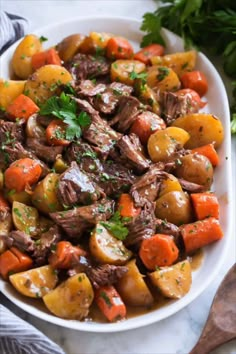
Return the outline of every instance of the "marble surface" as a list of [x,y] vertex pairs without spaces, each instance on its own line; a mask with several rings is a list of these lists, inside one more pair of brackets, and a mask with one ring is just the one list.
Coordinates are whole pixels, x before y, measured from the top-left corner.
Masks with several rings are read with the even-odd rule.
[[[15,313],[32,324],[61,346],[67,354],[174,354],[172,353],[183,354],[188,353],[197,341],[206,320],[211,303],[217,288],[226,272],[235,261],[235,243],[233,238],[231,251],[224,263],[221,270],[216,278],[205,292],[183,310],[163,321],[143,328],[120,333],[103,334],[85,333],[62,328],[45,322],[32,316],[27,314],[8,301],[4,296],[0,295],[0,302],[4,304]],[[128,0],[124,1],[114,0],[101,1],[97,0],[78,1],[74,0],[61,1],[33,0],[0,0],[0,8],[9,12],[18,14],[30,19],[30,31],[55,21],[66,20],[66,19],[91,15],[111,15],[131,17],[141,19],[143,13],[154,10],[156,6],[155,2],[150,0]],[[226,344],[213,352],[215,354],[236,354],[236,340]],[[236,139],[234,138],[232,142],[232,157],[234,182],[236,174]],[[235,186],[234,184],[233,198],[235,201]]]

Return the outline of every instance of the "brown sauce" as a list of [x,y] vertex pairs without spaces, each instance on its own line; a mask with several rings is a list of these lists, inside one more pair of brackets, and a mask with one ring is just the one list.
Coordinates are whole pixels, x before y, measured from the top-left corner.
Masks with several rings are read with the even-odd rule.
[[203,249],[199,249],[199,250],[195,252],[193,256],[189,257],[188,258],[189,261],[191,265],[192,271],[194,271],[198,270],[201,266],[204,258],[204,254]]

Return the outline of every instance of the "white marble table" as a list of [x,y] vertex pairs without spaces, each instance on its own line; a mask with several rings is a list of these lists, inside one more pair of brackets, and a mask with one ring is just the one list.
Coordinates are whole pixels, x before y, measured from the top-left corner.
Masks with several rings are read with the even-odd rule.
[[[0,301],[21,317],[25,319],[43,332],[62,347],[67,354],[153,354],[171,354],[175,353],[184,354],[188,353],[197,341],[206,320],[211,303],[217,288],[226,272],[235,261],[235,251],[233,251],[228,256],[222,268],[217,277],[205,292],[200,296],[190,305],[176,314],[167,319],[160,322],[143,328],[121,333],[101,334],[85,333],[62,328],[45,322],[32,316],[27,314],[12,304],[1,295]],[[151,0],[125,0],[121,1],[117,0],[108,0],[104,1],[96,0],[87,0],[82,1],[70,0],[65,1],[57,0],[52,1],[42,0],[2,0],[0,3],[0,8],[10,12],[19,14],[30,19],[30,31],[53,22],[81,16],[96,15],[111,15],[131,17],[141,19],[143,13],[154,10],[156,6],[155,2]],[[236,353],[236,340],[229,343],[214,351],[214,354],[231,354]],[[233,175],[235,181],[236,171],[236,138],[232,140],[233,164]],[[235,243],[233,240],[231,250],[235,250]]]

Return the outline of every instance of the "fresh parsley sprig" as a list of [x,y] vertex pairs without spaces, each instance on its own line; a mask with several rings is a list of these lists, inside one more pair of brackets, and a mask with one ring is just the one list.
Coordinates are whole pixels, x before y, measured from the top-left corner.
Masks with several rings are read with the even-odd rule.
[[122,218],[118,210],[109,220],[105,222],[101,222],[101,226],[102,224],[112,235],[118,239],[123,241],[127,237],[128,233],[129,232],[127,227],[123,224],[128,221],[130,221],[126,218]]

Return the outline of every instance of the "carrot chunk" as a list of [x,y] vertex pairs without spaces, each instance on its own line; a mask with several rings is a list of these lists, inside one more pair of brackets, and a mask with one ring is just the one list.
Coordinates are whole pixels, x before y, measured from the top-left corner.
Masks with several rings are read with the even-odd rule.
[[38,111],[39,111],[39,107],[33,102],[33,100],[23,94],[21,94],[7,107],[7,113],[9,114],[10,118],[14,120],[18,119],[22,119],[26,122],[30,116]]
[[110,38],[107,44],[106,52],[106,56],[111,59],[130,59],[133,55],[133,49],[130,43],[125,38],[119,37],[114,37]]
[[46,129],[46,138],[49,145],[62,146],[67,146],[72,142],[70,141],[65,139],[66,133],[67,124],[66,124],[62,121],[58,119],[51,121],[50,123]]
[[73,261],[77,261],[75,260],[80,256],[84,256],[87,254],[84,250],[77,246],[73,246],[70,242],[66,241],[59,241],[56,246],[56,250],[50,255],[48,260],[49,260],[50,265],[54,268],[64,269],[68,269],[72,267],[73,265]]
[[113,286],[104,286],[95,291],[95,301],[98,306],[107,319],[111,322],[115,321],[120,320],[126,317],[126,307],[123,301],[120,296],[116,290]]
[[215,149],[213,144],[212,143],[193,149],[192,148],[192,153],[198,153],[202,155],[203,155],[209,159],[213,166],[217,166],[219,163],[219,157]]
[[143,62],[144,64],[148,64],[150,63],[150,59],[154,56],[162,56],[164,53],[165,48],[162,45],[158,44],[152,44],[145,47],[138,52],[134,54],[134,59]]
[[32,56],[32,61],[31,61],[33,69],[36,70],[45,65],[51,64],[54,65],[61,65],[61,60],[57,52],[54,48],[52,48],[42,52],[36,53]]
[[187,72],[182,75],[181,77],[181,81],[184,88],[188,88],[193,90],[197,92],[200,96],[204,96],[208,90],[208,84],[207,80],[205,76],[202,72],[198,71],[190,71],[192,72]]
[[125,217],[134,217],[140,214],[141,209],[134,206],[134,203],[132,197],[128,194],[123,193],[122,195],[121,193],[118,203],[118,209],[120,213],[120,216]]
[[9,275],[9,273],[14,272],[19,272],[27,270],[31,268],[33,264],[33,262],[31,258],[27,255],[18,250],[16,247],[12,247],[11,249],[6,251],[0,255],[0,272],[1,276],[5,279],[7,279]]
[[213,217],[217,219],[219,219],[219,203],[217,198],[215,194],[213,193],[209,193],[205,192],[207,193],[197,193],[191,194],[191,198],[194,208],[195,213],[198,220],[202,220],[208,217]]

